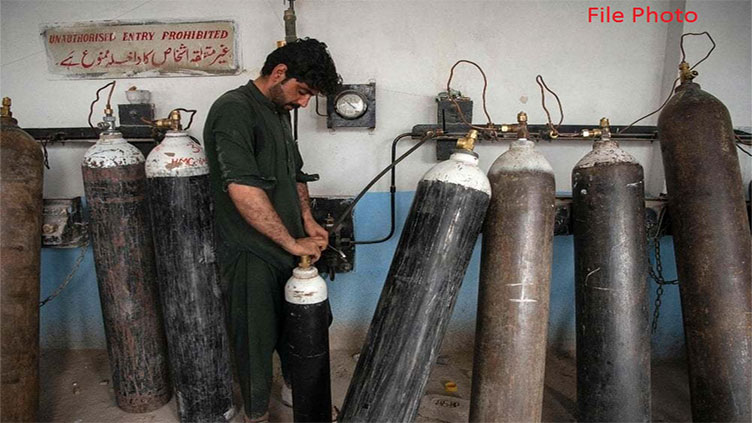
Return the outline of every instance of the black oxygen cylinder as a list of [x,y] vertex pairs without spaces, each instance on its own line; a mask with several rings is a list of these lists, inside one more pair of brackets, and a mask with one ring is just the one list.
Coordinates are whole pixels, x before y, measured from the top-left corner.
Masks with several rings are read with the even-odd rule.
[[310,259],[305,255],[285,286],[285,319],[286,337],[289,353],[289,364],[293,401],[293,414],[295,422],[330,422],[332,409],[329,353],[329,302],[326,282],[320,277],[316,268],[310,264]]
[[577,400],[577,420],[584,422],[626,422],[649,421],[651,416],[649,294],[645,224],[644,183],[643,169],[635,159],[619,147],[617,142],[610,139],[607,122],[602,121],[603,136],[593,144],[593,150],[579,161],[572,171],[574,252],[575,258]]
[[[436,360],[455,302],[487,209],[491,193],[488,179],[477,166],[477,155],[470,150],[458,150],[447,160],[433,167],[420,181],[367,336],[338,420],[345,422],[409,422],[415,419],[432,364]],[[463,140],[473,139],[478,135],[474,133]]]
[[745,208],[744,191],[730,115],[723,103],[686,77],[659,116],[658,127],[666,179],[669,212],[671,216],[688,359],[692,413],[694,421],[752,421],[752,242]]
[[152,236],[146,199],[146,182],[143,154],[135,147],[124,140],[121,133],[114,131],[114,119],[109,115],[105,119],[112,127],[102,132],[99,141],[86,152],[82,164],[82,173],[89,214],[89,228],[92,244],[114,390],[117,405],[126,412],[139,413],[155,410],[168,402],[171,396],[167,350],[158,293]]
[[232,385],[228,338],[224,322],[224,312],[215,257],[213,202],[210,189],[208,164],[203,149],[182,131],[172,130],[167,132],[164,139],[147,157],[146,172],[157,265],[158,282],[163,311],[173,383],[177,398],[178,414],[181,422],[225,422],[230,420],[235,412],[232,401]]
[[491,167],[488,174],[492,190],[492,197],[483,228],[481,269],[478,297],[478,308],[470,410],[470,422],[511,422],[541,421],[545,367],[555,210],[555,184],[553,170],[547,160],[535,149],[535,142],[522,138],[511,143],[509,150],[500,156]]
[[4,97],[0,114],[0,253],[0,323],[0,422],[36,422],[39,402],[39,315],[41,235],[43,208],[43,155],[39,145],[31,136],[20,128],[16,119],[12,117],[10,98]]

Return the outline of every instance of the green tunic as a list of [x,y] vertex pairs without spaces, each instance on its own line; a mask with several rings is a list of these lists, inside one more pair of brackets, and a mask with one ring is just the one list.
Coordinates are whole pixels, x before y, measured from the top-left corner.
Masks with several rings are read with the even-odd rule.
[[281,270],[286,271],[295,267],[296,259],[271,240],[257,231],[246,222],[235,207],[227,192],[230,182],[264,189],[286,228],[294,238],[305,238],[296,183],[317,180],[317,176],[305,174],[301,171],[303,164],[296,141],[292,137],[289,112],[278,110],[274,103],[260,92],[252,81],[245,85],[224,94],[213,104],[204,127],[204,143],[211,172],[210,176],[215,199],[217,229],[219,237],[218,250],[220,257],[230,255],[238,251],[248,251]]
[[304,174],[301,170],[303,163],[291,133],[289,113],[281,111],[250,82],[246,85],[225,93],[212,105],[204,129],[204,144],[210,167],[210,177],[216,205],[216,224],[218,235],[218,260],[229,311],[228,324],[246,415],[257,419],[267,412],[272,381],[272,356],[275,349],[279,352],[284,374],[287,358],[283,327],[284,286],[295,264],[295,258],[249,225],[238,212],[226,191],[230,182],[264,189],[286,228],[294,238],[305,237],[296,182],[316,181],[317,177]]

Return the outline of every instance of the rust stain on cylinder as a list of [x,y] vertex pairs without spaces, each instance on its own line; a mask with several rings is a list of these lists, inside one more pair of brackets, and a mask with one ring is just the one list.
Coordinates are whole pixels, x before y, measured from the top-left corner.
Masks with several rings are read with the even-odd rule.
[[741,174],[729,112],[721,102],[694,83],[686,82],[679,86],[659,117],[658,126],[668,193],[668,204],[672,222],[689,366],[692,413],[694,421],[752,421],[752,334],[744,317],[752,314],[752,242],[746,213]]
[[536,171],[489,173],[493,194],[484,225],[476,339],[473,370],[470,421],[540,421],[542,410],[553,236],[555,191],[553,174]]
[[169,400],[171,395],[166,346],[155,274],[154,252],[145,193],[146,183],[143,163],[109,168],[96,168],[82,167],[84,182],[90,215],[90,229],[106,335],[116,401],[120,408],[128,412],[146,412],[159,408]]
[[18,127],[15,118],[2,117],[0,141],[0,214],[2,221],[0,232],[0,275],[2,283],[0,290],[1,303],[0,362],[1,367],[0,400],[0,421],[36,421],[39,393],[38,367],[39,345],[39,289],[42,213],[43,158],[41,150],[32,137]]

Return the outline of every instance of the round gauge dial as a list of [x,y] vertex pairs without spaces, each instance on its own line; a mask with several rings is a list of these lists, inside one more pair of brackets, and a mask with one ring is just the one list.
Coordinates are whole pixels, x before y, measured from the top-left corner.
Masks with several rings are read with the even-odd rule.
[[356,119],[364,115],[368,107],[365,98],[360,94],[354,91],[344,91],[335,98],[335,110],[337,114],[346,119]]

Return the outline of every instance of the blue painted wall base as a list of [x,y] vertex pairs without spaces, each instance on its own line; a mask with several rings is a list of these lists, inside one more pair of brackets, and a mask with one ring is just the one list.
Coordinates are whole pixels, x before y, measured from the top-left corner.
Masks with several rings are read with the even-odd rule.
[[[329,294],[336,325],[365,330],[370,323],[407,214],[413,198],[414,192],[398,192],[397,197],[397,211],[396,234],[390,241],[379,244],[357,246],[355,271],[336,275],[335,281],[329,283]],[[41,309],[41,348],[65,349],[106,348],[92,252],[90,247],[77,273],[63,293]],[[551,289],[549,328],[549,348],[565,351],[573,351],[575,342],[573,245],[572,236],[555,236]],[[678,285],[664,287],[658,330],[653,336],[653,357],[666,359],[684,357],[684,342]],[[479,275],[480,245],[478,241],[455,308],[448,333],[464,333],[467,340],[474,334]],[[388,232],[389,218],[389,192],[366,194],[355,209],[355,230],[358,241],[381,238]],[[50,295],[70,271],[80,250],[44,248],[42,254],[42,298]],[[664,237],[661,241],[664,275],[667,280],[676,279],[673,245],[671,237]],[[651,321],[654,308],[656,286],[654,282],[650,282],[651,300]],[[463,345],[464,348],[472,349],[472,345]],[[652,247],[650,260],[654,262]]]

